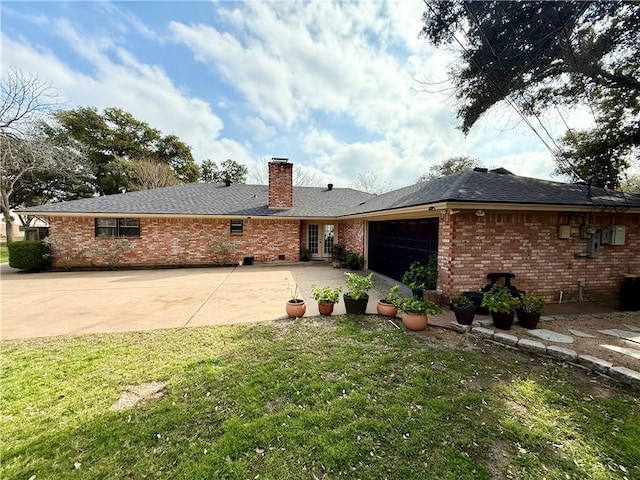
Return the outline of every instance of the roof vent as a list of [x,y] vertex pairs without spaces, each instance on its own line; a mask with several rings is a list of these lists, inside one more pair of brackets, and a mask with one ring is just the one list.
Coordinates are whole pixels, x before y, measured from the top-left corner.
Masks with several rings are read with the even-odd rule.
[[278,157],[272,157],[271,160],[273,162],[286,163],[288,162],[288,158]]
[[491,172],[494,173],[504,175],[514,175],[513,173],[508,170],[504,168],[500,167],[501,168],[492,169]]
[[232,183],[230,179],[225,179],[224,182],[227,187],[229,187],[231,184]]
[[488,168],[480,167],[476,167],[473,169],[475,172],[486,173],[488,172]]
[[327,187],[330,192],[333,188],[333,184],[331,183],[330,182],[327,186]]

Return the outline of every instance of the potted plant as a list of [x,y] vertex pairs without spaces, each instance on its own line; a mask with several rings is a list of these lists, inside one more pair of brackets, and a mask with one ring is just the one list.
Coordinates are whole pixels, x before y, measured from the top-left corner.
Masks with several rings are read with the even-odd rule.
[[378,315],[393,317],[397,315],[398,310],[398,306],[404,297],[400,294],[400,289],[398,285],[393,285],[390,289],[388,293],[384,299],[380,299],[377,304],[377,311]]
[[286,311],[287,315],[291,318],[297,318],[301,317],[305,314],[306,310],[306,306],[304,300],[300,298],[299,289],[296,283],[290,284],[292,283],[287,282],[288,287],[290,288],[291,296],[286,305]]
[[450,301],[451,307],[455,314],[456,320],[459,324],[466,325],[471,325],[475,316],[475,305],[472,300],[467,297],[463,295],[463,296],[452,297]]
[[518,300],[514,299],[509,289],[502,285],[494,284],[488,292],[484,293],[483,299],[481,305],[489,310],[495,327],[499,329],[506,330],[510,329],[512,325]]
[[332,254],[332,264],[333,268],[341,268],[343,264],[346,260],[346,250],[344,246],[340,244],[334,244],[331,250]]
[[423,291],[425,288],[427,280],[427,265],[419,261],[411,262],[410,268],[403,274],[401,281],[411,289],[413,296],[420,298],[423,296]]
[[520,296],[516,311],[519,324],[526,328],[535,329],[539,321],[545,306],[545,302],[543,298],[533,294],[524,294]]
[[312,285],[312,290],[311,292],[313,297],[318,303],[318,309],[320,314],[325,315],[330,315],[333,311],[335,303],[339,303],[339,297],[342,290],[340,287],[333,288],[329,286],[319,287]]
[[300,260],[305,262],[310,261],[312,257],[312,251],[306,248],[302,248],[300,252]]
[[428,323],[428,314],[435,315],[440,313],[442,309],[433,302],[413,296],[404,298],[399,305],[399,309],[403,312],[402,319],[405,326],[408,330],[420,331],[425,329]]
[[364,258],[357,253],[353,252],[346,252],[345,266],[351,270],[359,270],[363,267],[364,263]]
[[345,303],[346,314],[365,314],[368,301],[368,292],[372,285],[372,273],[366,276],[348,272],[345,272],[347,291],[343,296]]

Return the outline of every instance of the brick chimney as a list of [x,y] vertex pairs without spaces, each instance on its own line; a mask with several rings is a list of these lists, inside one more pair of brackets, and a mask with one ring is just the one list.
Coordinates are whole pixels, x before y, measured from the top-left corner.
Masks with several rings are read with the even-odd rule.
[[272,158],[272,161],[268,163],[269,171],[268,200],[268,207],[271,209],[287,209],[292,208],[293,204],[292,170],[293,164],[289,163],[287,158]]

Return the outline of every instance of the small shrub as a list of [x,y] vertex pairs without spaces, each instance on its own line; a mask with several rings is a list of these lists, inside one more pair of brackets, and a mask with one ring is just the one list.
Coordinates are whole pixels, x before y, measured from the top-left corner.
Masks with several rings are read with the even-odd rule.
[[531,294],[523,294],[519,300],[518,309],[526,313],[542,313],[545,306],[545,302],[543,298],[539,296]]
[[310,261],[312,257],[312,253],[311,250],[304,248],[306,249],[301,249],[300,254],[300,260],[303,261]]
[[452,297],[450,301],[452,308],[471,310],[475,309],[475,305],[472,300],[465,296],[459,296],[457,297]]
[[319,287],[312,285],[312,289],[311,293],[315,300],[319,303],[332,303],[336,304],[339,303],[339,297],[342,290],[340,287],[333,288],[329,286]]
[[491,287],[489,291],[484,294],[481,306],[487,308],[489,311],[497,313],[508,313],[515,310],[518,303],[518,299],[513,298],[510,290],[504,286],[496,284]]
[[412,296],[404,298],[399,304],[398,309],[406,313],[413,313],[418,314],[425,313],[429,315],[436,315],[441,313],[440,307],[433,302]]
[[357,253],[353,252],[347,252],[345,262],[346,267],[352,270],[359,270],[363,267],[364,263],[364,258]]
[[40,240],[30,240],[28,241],[19,241],[13,242],[8,245],[9,255],[9,265],[14,268],[32,272],[45,270],[51,267],[51,250],[47,244]]
[[368,292],[371,287],[373,282],[372,278],[373,274],[371,274],[364,276],[349,272],[345,272],[346,282],[348,290],[345,295],[354,300],[358,300],[368,296]]

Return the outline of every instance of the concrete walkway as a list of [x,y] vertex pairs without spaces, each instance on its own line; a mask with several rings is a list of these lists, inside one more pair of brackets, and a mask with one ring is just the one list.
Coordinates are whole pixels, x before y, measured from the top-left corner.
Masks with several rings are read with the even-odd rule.
[[[220,325],[266,321],[285,317],[285,305],[290,296],[289,284],[297,283],[307,307],[307,316],[318,315],[317,306],[310,293],[312,284],[345,287],[344,269],[333,269],[328,263],[311,262],[307,263],[258,265],[217,268],[187,268],[183,269],[71,272],[22,273],[3,263],[0,267],[0,284],[1,338],[6,339],[78,334],[115,332],[191,326]],[[382,298],[393,282],[385,277],[375,275],[367,312],[375,314],[377,298]],[[335,306],[334,314],[345,313],[343,301]]]

